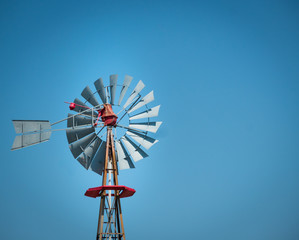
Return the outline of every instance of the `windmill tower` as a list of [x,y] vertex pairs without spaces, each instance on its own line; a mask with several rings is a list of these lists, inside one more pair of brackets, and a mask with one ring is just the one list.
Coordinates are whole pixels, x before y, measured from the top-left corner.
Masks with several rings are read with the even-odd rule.
[[[13,124],[17,135],[15,139],[11,150],[15,150],[44,142],[49,140],[52,132],[57,130],[52,127],[65,121],[67,122],[67,128],[65,129],[70,150],[75,159],[85,168],[102,175],[102,185],[98,187],[90,188],[86,191],[85,196],[96,198],[100,197],[100,207],[96,240],[109,239],[126,239],[125,235],[122,211],[120,199],[131,196],[135,193],[134,189],[118,184],[118,178],[119,170],[135,168],[134,163],[148,156],[144,149],[148,149],[159,141],[149,136],[150,133],[156,133],[162,122],[151,121],[150,119],[158,116],[160,105],[150,108],[149,105],[154,99],[154,95],[152,91],[142,98],[140,93],[145,86],[141,79],[137,84],[122,107],[121,106],[122,101],[132,81],[132,77],[126,75],[122,85],[117,84],[118,75],[110,75],[110,85],[105,86],[102,77],[94,82],[95,92],[89,86],[85,87],[81,94],[85,101],[84,102],[77,98],[72,102],[67,102],[70,110],[76,112],[75,114],[69,113],[65,119],[52,123],[46,120],[13,120]],[[115,100],[117,89],[119,93],[119,97],[116,104]],[[116,136],[121,128],[122,132],[120,137]],[[96,96],[100,97],[102,103],[99,102]],[[119,108],[118,114],[114,111]],[[123,125],[126,119],[128,123]]]

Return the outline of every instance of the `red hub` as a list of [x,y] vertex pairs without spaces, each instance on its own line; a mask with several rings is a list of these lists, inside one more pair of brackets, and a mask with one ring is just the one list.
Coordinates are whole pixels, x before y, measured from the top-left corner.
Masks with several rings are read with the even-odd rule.
[[113,112],[111,104],[104,104],[104,107],[99,111],[98,118],[101,117],[102,121],[103,121],[105,126],[115,126],[115,125],[117,121],[117,115]]

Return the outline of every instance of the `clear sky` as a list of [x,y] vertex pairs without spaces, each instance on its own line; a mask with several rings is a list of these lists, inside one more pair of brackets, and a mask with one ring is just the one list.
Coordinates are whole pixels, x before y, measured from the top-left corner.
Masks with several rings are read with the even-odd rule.
[[0,182],[1,186],[0,215],[0,235],[2,240],[51,240],[67,239],[78,240],[95,238],[99,205],[99,200],[83,197],[86,189],[100,185],[101,179],[97,174],[85,170],[73,158],[68,148],[65,132],[54,133],[49,142],[14,152],[9,151],[15,135],[11,119],[45,119],[54,122],[67,116],[68,106],[63,101],[70,101],[79,96],[85,85],[92,85],[97,78],[103,77],[107,84],[109,75],[117,73],[122,80],[126,73],[134,77],[133,84],[142,79],[146,85],[145,93],[153,89],[155,93],[155,104],[161,104],[160,119],[164,122],[156,136],[161,141],[148,152],[150,157],[137,163],[135,170],[121,171],[119,183],[137,189],[135,196],[122,201],[127,239],[132,240],[172,239],[235,240],[298,240],[299,236],[299,123],[298,95],[299,85],[299,1],[130,1],[105,0],[75,1],[6,1],[0,0],[0,61],[1,85],[0,92],[2,108],[1,120],[1,157]]

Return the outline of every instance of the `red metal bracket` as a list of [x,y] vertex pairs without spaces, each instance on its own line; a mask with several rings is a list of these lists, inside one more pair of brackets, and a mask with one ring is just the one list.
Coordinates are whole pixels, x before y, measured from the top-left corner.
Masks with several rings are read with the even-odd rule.
[[90,188],[85,192],[85,196],[90,197],[91,197],[95,198],[100,196],[102,192],[102,191],[107,190],[117,190],[121,191],[119,195],[120,198],[131,197],[136,192],[134,189],[121,185],[106,185],[104,186],[97,187],[93,188]]

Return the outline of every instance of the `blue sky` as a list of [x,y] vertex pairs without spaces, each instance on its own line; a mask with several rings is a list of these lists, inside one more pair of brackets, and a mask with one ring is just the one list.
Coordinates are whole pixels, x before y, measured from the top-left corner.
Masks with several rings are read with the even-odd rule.
[[161,104],[160,117],[163,124],[156,136],[161,141],[149,151],[150,157],[137,163],[135,170],[120,172],[119,183],[137,189],[135,196],[122,201],[127,239],[144,239],[265,240],[294,240],[299,238],[299,174],[299,126],[298,96],[299,58],[299,6],[297,1],[97,1],[0,1],[1,53],[0,62],[1,84],[0,93],[2,106],[1,129],[2,164],[0,175],[1,190],[0,219],[1,239],[91,239],[95,239],[99,201],[84,197],[85,189],[99,185],[101,181],[98,175],[84,169],[73,159],[63,132],[53,134],[49,142],[14,152],[9,151],[15,135],[11,119],[45,119],[54,122],[67,116],[68,108],[64,101],[70,101],[79,96],[85,85],[91,85],[100,76],[108,82],[108,75],[118,73],[121,80],[126,73],[134,77],[134,85],[141,78],[147,86],[144,93],[155,90],[155,104]]

